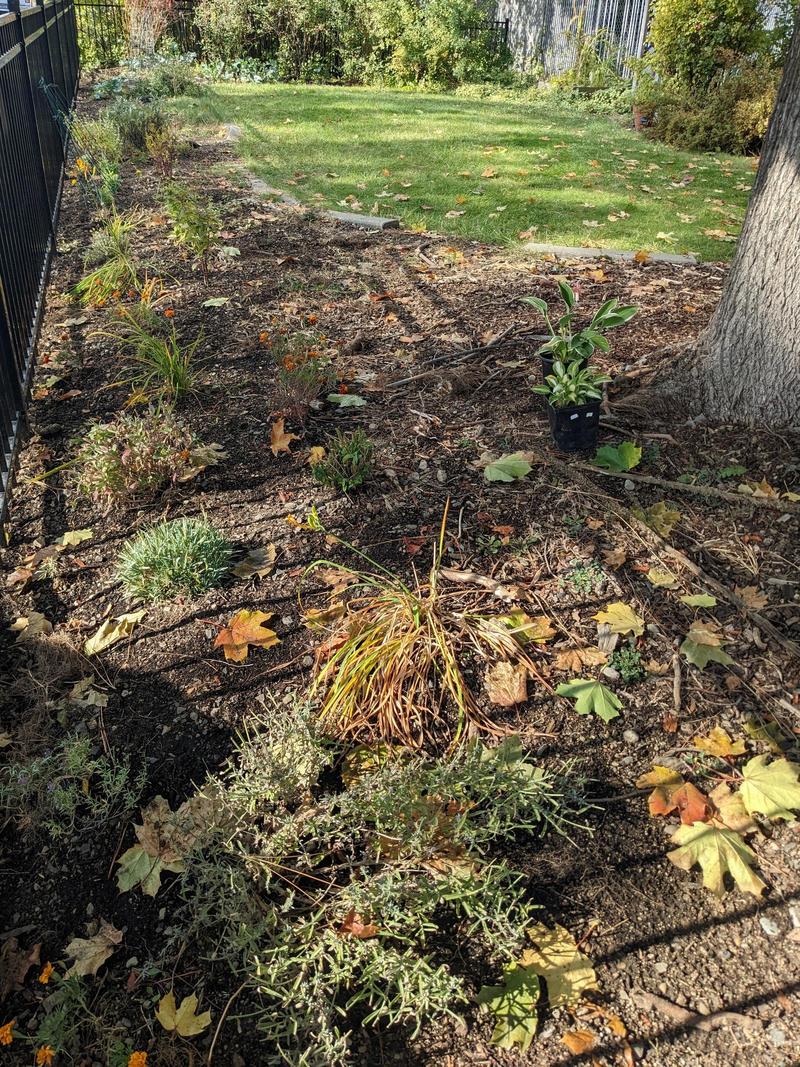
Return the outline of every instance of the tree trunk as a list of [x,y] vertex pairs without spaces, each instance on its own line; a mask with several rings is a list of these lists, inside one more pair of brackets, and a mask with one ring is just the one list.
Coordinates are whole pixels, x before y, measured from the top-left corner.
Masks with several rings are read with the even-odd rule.
[[753,425],[762,424],[773,426],[800,425],[800,22],[795,30],[735,257],[717,310],[701,342],[700,359],[694,368],[703,411],[710,417]]

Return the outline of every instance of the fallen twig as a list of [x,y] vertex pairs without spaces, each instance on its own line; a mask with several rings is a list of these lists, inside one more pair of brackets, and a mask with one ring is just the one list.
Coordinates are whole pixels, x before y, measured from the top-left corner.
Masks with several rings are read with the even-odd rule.
[[704,1015],[692,1012],[664,998],[643,990],[635,990],[632,995],[634,1001],[642,1010],[653,1010],[682,1026],[706,1032],[710,1032],[725,1026],[733,1025],[752,1030],[763,1030],[763,1023],[760,1019],[739,1013],[726,1011],[721,1011]]
[[443,577],[450,581],[462,584],[470,584],[477,585],[488,590],[495,596],[503,600],[517,600],[521,598],[521,593],[518,587],[505,585],[489,577],[470,571],[451,568],[442,568],[440,572]]
[[426,369],[414,375],[385,384],[385,389],[394,389],[414,382],[429,376],[435,372],[434,368],[450,362],[454,363],[471,356],[489,351],[499,346],[513,334],[519,331],[519,327],[511,327],[487,344],[470,349],[451,352],[434,357],[426,362]]
[[711,496],[741,504],[750,504],[767,507],[790,514],[800,514],[800,507],[792,502],[770,497],[757,497],[733,492],[712,487],[663,479],[657,477],[633,473],[629,471],[624,472],[612,471],[582,463],[575,463],[574,466],[586,471],[608,477],[628,479],[632,481],[659,486],[670,490],[681,491],[707,496]]

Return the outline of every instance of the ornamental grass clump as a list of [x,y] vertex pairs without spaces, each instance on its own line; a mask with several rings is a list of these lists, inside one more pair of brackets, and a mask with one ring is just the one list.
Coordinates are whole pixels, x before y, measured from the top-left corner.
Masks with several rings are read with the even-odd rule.
[[[416,748],[454,744],[468,732],[502,733],[477,699],[464,665],[506,663],[538,678],[536,667],[524,647],[526,637],[510,616],[486,616],[463,608],[463,593],[445,591],[440,582],[447,512],[446,508],[429,576],[410,585],[355,549],[372,566],[370,571],[349,571],[354,581],[346,608],[342,608],[321,653],[311,696],[319,700],[322,726],[334,736],[366,742],[380,738]],[[331,561],[316,561],[308,570],[331,566]]]
[[118,563],[117,574],[128,596],[147,601],[163,600],[178,595],[199,595],[220,584],[230,566],[231,546],[213,526],[204,520],[183,518],[152,527],[142,532],[124,545]]
[[363,484],[372,469],[374,446],[365,432],[361,428],[348,432],[337,431],[336,435],[328,440],[327,452],[324,457],[312,465],[312,472],[316,481],[325,486],[347,493]]

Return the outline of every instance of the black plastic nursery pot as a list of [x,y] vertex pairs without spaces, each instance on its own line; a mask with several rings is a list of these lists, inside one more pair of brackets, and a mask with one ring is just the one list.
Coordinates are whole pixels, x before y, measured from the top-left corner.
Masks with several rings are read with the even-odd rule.
[[[543,381],[549,375],[553,373],[554,359],[544,355],[540,355],[542,370],[542,375]],[[587,362],[586,358],[582,358],[576,361],[580,367],[584,367]]]
[[547,405],[550,428],[554,443],[559,450],[566,452],[575,452],[595,449],[597,445],[601,403],[600,401],[594,401],[586,404],[560,408]]

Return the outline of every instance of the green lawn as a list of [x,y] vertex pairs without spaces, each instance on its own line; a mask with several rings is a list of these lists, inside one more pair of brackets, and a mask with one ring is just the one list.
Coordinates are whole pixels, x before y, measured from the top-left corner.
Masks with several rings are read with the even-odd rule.
[[233,122],[244,129],[240,150],[253,173],[308,204],[398,216],[409,226],[489,241],[519,244],[521,234],[539,242],[695,253],[703,259],[729,259],[742,218],[754,172],[751,159],[679,152],[648,141],[613,120],[582,115],[538,103],[334,86],[278,84],[224,84],[215,84],[205,97],[181,102],[191,122]]

